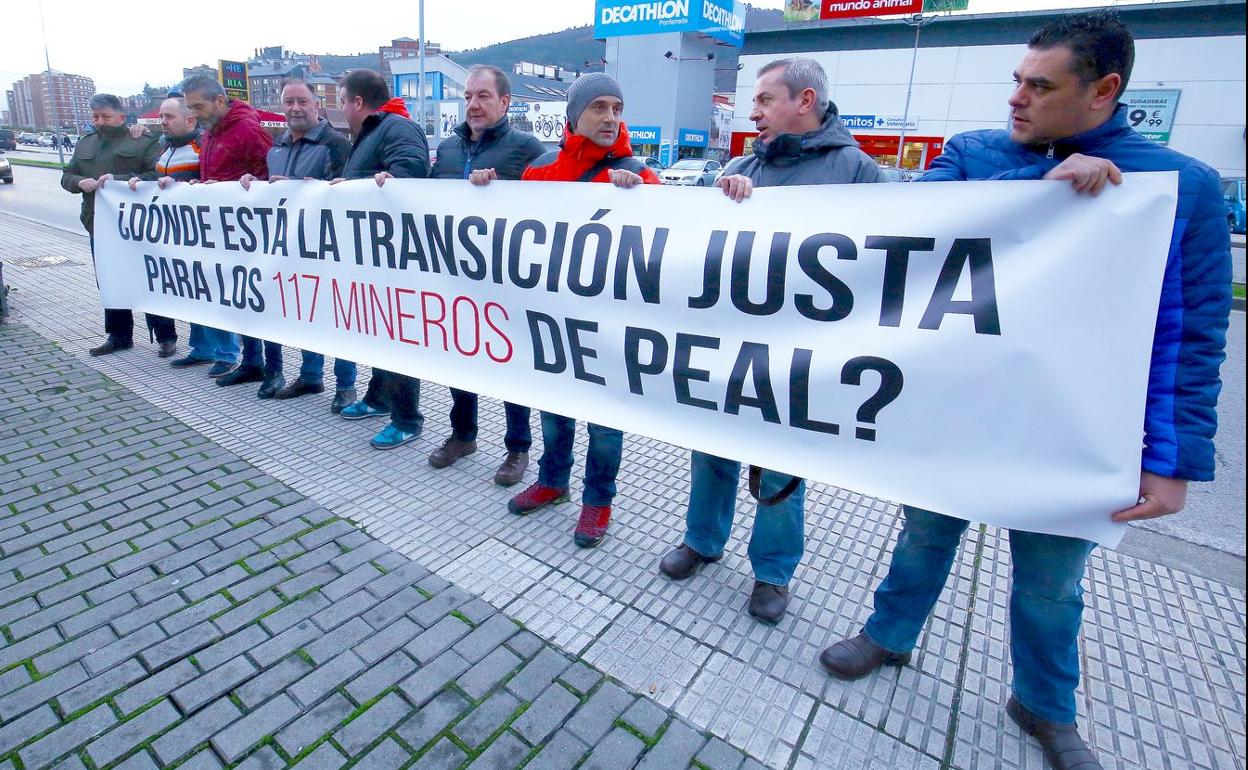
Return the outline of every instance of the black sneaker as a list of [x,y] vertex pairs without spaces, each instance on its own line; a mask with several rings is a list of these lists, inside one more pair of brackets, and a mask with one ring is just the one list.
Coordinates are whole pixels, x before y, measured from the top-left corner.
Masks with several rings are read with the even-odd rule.
[[264,374],[262,368],[255,366],[239,366],[232,371],[217,378],[217,385],[225,387],[252,382],[261,382],[264,378]]
[[231,362],[215,362],[207,373],[209,378],[218,378],[234,371],[238,365]]
[[274,398],[276,393],[285,385],[284,375],[280,372],[264,378],[260,387],[257,392],[257,398],[265,400]]
[[203,365],[213,364],[214,362],[208,359],[204,359],[193,357],[189,355],[184,357],[175,359],[169,362],[172,368],[180,369],[193,367]]

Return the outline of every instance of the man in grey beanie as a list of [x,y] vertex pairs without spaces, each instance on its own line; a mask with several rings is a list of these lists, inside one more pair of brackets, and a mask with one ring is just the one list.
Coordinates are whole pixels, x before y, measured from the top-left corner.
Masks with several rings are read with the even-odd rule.
[[586,107],[597,98],[604,97],[613,97],[619,100],[622,108],[624,97],[619,84],[610,76],[604,73],[587,73],[577,78],[568,89],[566,114],[568,124],[575,129],[579,119]]

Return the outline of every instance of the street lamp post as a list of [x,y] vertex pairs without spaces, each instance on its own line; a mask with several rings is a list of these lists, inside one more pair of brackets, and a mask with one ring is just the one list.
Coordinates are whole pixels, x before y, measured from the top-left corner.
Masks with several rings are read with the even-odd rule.
[[915,37],[905,103],[900,130],[897,155],[897,165],[899,169],[903,167],[903,163],[906,133],[915,72],[919,47],[920,33],[923,26],[935,21],[938,17],[934,16],[925,17],[922,13],[917,13],[903,21],[915,27]]
[[[47,43],[46,28],[44,21],[43,6],[41,1],[39,6],[41,26],[44,41],[46,73],[45,78],[44,89],[47,99],[49,110],[52,106],[52,70],[50,66],[50,60]],[[63,148],[54,133],[53,139],[58,155],[58,162],[63,166],[65,161]]]
[[418,98],[419,124],[423,132],[427,125],[427,120],[425,102],[426,76],[424,10],[424,0],[419,0],[418,7],[418,15],[419,19],[418,26],[419,33],[418,50],[418,61],[419,79]]
[[[679,123],[678,112],[679,106],[678,101],[673,99],[673,113],[672,132],[669,142],[668,166],[674,165],[678,159],[679,147]],[[715,55],[712,51],[702,56],[690,57],[680,57],[670,50],[664,53],[664,58],[675,63],[690,61],[715,61]],[[660,144],[660,157],[662,154],[662,144]],[[661,157],[659,162],[664,162]]]

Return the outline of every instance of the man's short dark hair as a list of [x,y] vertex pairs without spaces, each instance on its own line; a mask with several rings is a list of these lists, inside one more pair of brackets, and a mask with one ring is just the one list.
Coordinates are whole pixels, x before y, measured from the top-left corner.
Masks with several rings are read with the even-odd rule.
[[1087,85],[1110,74],[1120,74],[1122,82],[1116,98],[1121,96],[1130,78],[1134,61],[1134,43],[1132,34],[1113,11],[1099,10],[1086,13],[1062,15],[1045,25],[1033,35],[1028,44],[1032,49],[1047,50],[1059,46],[1069,48],[1073,56],[1073,71],[1083,84]]
[[105,93],[97,93],[89,100],[89,106],[91,110],[108,110],[123,113],[125,112],[122,102],[117,96]]
[[493,75],[495,81],[497,96],[500,98],[511,95],[509,79],[506,74],[500,68],[490,65],[478,64],[469,67],[466,79],[476,74],[487,73]]
[[353,71],[344,78],[342,85],[349,98],[360,97],[366,108],[375,110],[385,104],[390,98],[390,91],[384,78],[375,71],[364,69]]
[[189,95],[196,92],[209,100],[214,100],[218,96],[226,96],[226,91],[220,82],[215,79],[205,75],[195,75],[185,79],[182,83],[180,89],[183,95]]

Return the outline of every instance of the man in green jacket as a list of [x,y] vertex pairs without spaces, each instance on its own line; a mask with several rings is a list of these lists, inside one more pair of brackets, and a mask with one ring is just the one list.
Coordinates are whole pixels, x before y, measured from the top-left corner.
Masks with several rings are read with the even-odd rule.
[[[68,165],[62,175],[61,184],[66,191],[83,196],[81,220],[91,239],[91,247],[94,254],[93,233],[94,195],[99,186],[116,176],[125,179],[148,172],[154,167],[160,153],[160,146],[153,137],[132,138],[126,126],[123,107],[118,97],[108,94],[97,94],[89,101],[95,130],[80,140]],[[130,309],[105,309],[106,342],[88,351],[95,357],[133,347],[133,315]],[[166,358],[176,351],[176,331],[172,319],[148,314],[147,321],[159,344],[159,355]]]

